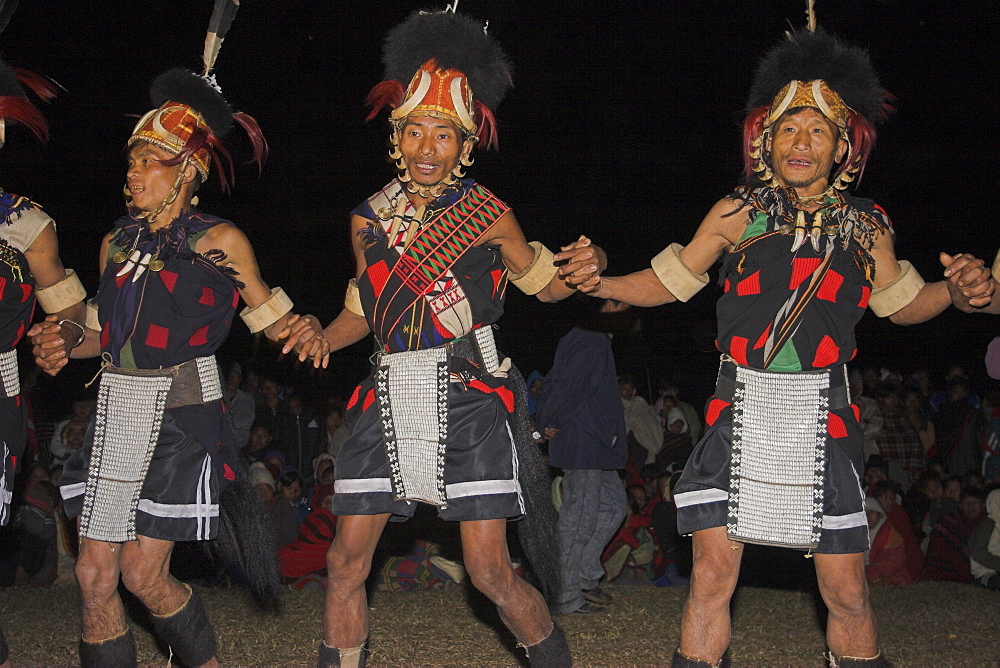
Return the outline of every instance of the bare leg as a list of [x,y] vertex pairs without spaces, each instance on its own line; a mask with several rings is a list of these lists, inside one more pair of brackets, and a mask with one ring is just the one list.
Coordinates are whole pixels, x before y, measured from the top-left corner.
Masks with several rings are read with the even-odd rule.
[[[173,542],[143,536],[139,536],[139,540],[123,544],[121,559],[122,580],[126,586],[143,604],[153,614],[162,617],[172,615],[186,605],[190,594],[187,588],[169,574],[169,568]],[[204,666],[219,666],[218,662],[213,656]]]
[[497,605],[501,618],[521,644],[530,646],[541,642],[552,632],[553,624],[544,600],[541,594],[516,574],[507,549],[506,536],[506,519],[467,521],[461,523],[461,534],[465,566],[474,585]]
[[743,544],[728,540],[725,527],[716,527],[695,532],[693,536],[693,566],[688,597],[683,612],[681,631],[680,653],[687,657],[701,660],[715,666],[729,645],[731,630],[729,603],[737,583],[743,550]]
[[370,571],[372,558],[375,548],[390,515],[386,514],[343,516],[338,518],[336,536],[327,553],[328,577],[324,621],[324,642],[328,647],[341,648],[352,648],[361,645],[368,636],[368,616],[367,599],[364,585]]
[[820,592],[829,610],[827,629],[827,641],[829,649],[837,657],[849,657],[868,658],[875,657],[879,652],[875,617],[870,605],[862,553],[848,554],[815,554],[814,558]]
[[81,537],[79,557],[75,568],[75,572],[81,591],[82,635],[84,642],[99,643],[120,635],[128,629],[122,604],[117,589],[119,581],[122,544],[97,541]]

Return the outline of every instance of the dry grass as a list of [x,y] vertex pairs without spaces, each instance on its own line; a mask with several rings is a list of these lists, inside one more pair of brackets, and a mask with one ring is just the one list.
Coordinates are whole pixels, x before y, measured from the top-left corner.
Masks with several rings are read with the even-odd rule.
[[[441,592],[375,593],[371,600],[372,664],[379,666],[450,665],[517,665],[524,654],[500,625],[493,607],[477,593],[454,587]],[[872,597],[880,622],[883,648],[898,666],[1000,666],[1000,595],[974,587],[942,583],[923,583],[907,588],[874,588]],[[560,617],[579,665],[649,666],[667,665],[678,638],[680,612],[686,595],[684,590],[612,585],[605,588],[617,598],[606,615]],[[240,591],[211,589],[201,591],[219,638],[219,657],[225,664],[245,666],[314,666],[322,625],[322,591],[287,592],[282,616],[265,616],[255,612]],[[809,592],[740,587],[735,602],[732,654],[734,664],[744,666],[821,666],[824,641],[816,598]],[[18,665],[75,666],[78,628],[77,596],[74,588],[0,590],[0,619]],[[141,664],[164,666],[168,662],[136,614],[133,624]]]

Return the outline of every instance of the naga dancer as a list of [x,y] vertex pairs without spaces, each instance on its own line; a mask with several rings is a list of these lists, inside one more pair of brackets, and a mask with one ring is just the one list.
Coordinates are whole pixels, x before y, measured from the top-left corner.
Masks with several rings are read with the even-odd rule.
[[[37,303],[53,320],[71,346],[82,340],[86,293],[75,271],[64,269],[59,257],[55,223],[38,205],[29,199],[0,189],[0,458],[0,526],[9,523],[14,479],[26,446],[27,430],[27,408],[21,397],[16,347],[30,325]],[[8,66],[0,60],[0,149],[5,144],[7,123],[20,123],[44,142],[48,137],[48,127],[44,118],[25,95],[24,85],[46,102],[54,97],[55,91],[48,81],[33,72]],[[0,2],[0,34],[5,29],[18,2]],[[0,629],[0,666],[8,666],[8,646]]]
[[[372,375],[357,387],[347,406],[346,423],[352,432],[338,453],[333,511],[338,517],[338,531],[327,557],[329,575],[323,641],[319,650],[319,666],[364,666],[368,625],[364,585],[376,544],[388,520],[413,516],[417,501],[437,506],[441,519],[460,522],[464,561],[473,583],[498,606],[501,618],[528,652],[532,665],[568,666],[571,658],[564,634],[552,621],[542,595],[514,573],[506,544],[506,520],[526,516],[524,523],[547,521],[544,534],[532,526],[519,532],[532,566],[554,595],[558,573],[554,514],[545,480],[525,480],[540,472],[538,451],[528,434],[524,380],[495,346],[492,326],[501,316],[508,282],[543,301],[556,301],[596,285],[595,272],[606,263],[603,253],[583,238],[555,257],[540,242],[527,242],[510,208],[487,189],[462,175],[478,140],[489,146],[497,140],[492,110],[510,85],[504,53],[479,23],[451,11],[415,14],[391,31],[385,43],[386,78],[369,95],[373,115],[390,106],[392,153],[400,175],[352,212],[351,229],[358,274],[350,282],[343,310],[322,334],[334,351],[374,333],[378,351]],[[307,340],[293,327],[285,351]],[[531,541],[544,542],[549,554],[532,554]],[[557,270],[553,260],[568,260]]]
[[946,280],[925,284],[911,264],[894,256],[892,223],[881,207],[847,192],[848,184],[862,173],[876,136],[873,124],[887,111],[886,97],[864,51],[815,28],[793,33],[762,60],[753,83],[744,130],[745,185],[713,206],[687,247],[673,244],[653,259],[651,268],[623,277],[605,277],[596,295],[646,307],[690,298],[709,282],[705,273],[721,256],[723,296],[717,301],[718,345],[723,354],[716,391],[706,409],[709,428],[693,453],[675,490],[679,532],[694,534],[694,565],[674,667],[727,665],[730,634],[729,601],[736,585],[744,542],[802,549],[814,559],[820,590],[829,611],[826,637],[832,666],[884,666],[866,585],[863,553],[868,547],[868,532],[858,472],[862,470],[863,433],[849,398],[845,365],[856,354],[855,325],[868,308],[902,326],[928,320],[952,304],[969,313],[990,304],[995,285],[982,261],[967,255],[941,256]]
[[[75,570],[81,589],[82,616],[81,663],[86,666],[135,665],[136,651],[118,592],[119,577],[149,611],[154,631],[184,665],[217,665],[215,635],[197,593],[168,574],[173,542],[215,539],[227,501],[219,502],[224,489],[228,500],[241,489],[232,430],[222,403],[222,387],[214,353],[226,338],[240,297],[248,305],[240,315],[251,330],[275,339],[290,316],[291,302],[280,288],[269,289],[260,277],[254,253],[246,236],[234,224],[195,209],[194,193],[214,165],[224,189],[231,182],[219,160],[229,158],[221,139],[236,121],[249,132],[258,166],[266,156],[267,145],[252,117],[233,111],[209,72],[235,5],[232,0],[219,0],[206,46],[204,75],[176,68],[159,76],[151,88],[152,109],[141,118],[129,138],[125,194],[129,211],[103,239],[99,259],[102,281],[88,311],[85,340],[67,354],[49,322],[31,330],[39,365],[53,375],[72,357],[103,357],[97,411],[82,446],[66,463],[60,488],[68,516],[80,516],[80,556]],[[275,558],[264,550],[254,558],[265,567]],[[219,11],[231,13],[219,25]]]

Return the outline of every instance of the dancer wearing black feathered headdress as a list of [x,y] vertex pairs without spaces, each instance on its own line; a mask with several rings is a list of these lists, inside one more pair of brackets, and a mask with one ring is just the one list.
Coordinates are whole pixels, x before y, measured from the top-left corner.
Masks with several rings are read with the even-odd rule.
[[[194,192],[215,168],[224,187],[232,183],[232,165],[222,139],[236,121],[249,131],[258,164],[266,155],[266,144],[252,117],[232,111],[210,70],[238,2],[218,0],[206,44],[205,67],[202,74],[172,69],[156,79],[150,94],[155,107],[141,118],[127,141],[128,161],[125,191],[129,210],[105,237],[99,258],[102,278],[88,314],[84,336],[68,357],[62,355],[55,323],[45,323],[32,330],[39,365],[54,374],[72,357],[103,357],[95,422],[81,447],[66,461],[60,487],[67,516],[80,518],[80,551],[77,570],[82,602],[81,665],[88,666],[136,665],[135,645],[118,594],[119,577],[149,611],[154,633],[184,665],[216,665],[216,637],[197,592],[168,574],[175,541],[218,541],[230,559],[235,557],[258,598],[276,607],[279,584],[268,515],[273,497],[261,509],[257,490],[238,459],[214,353],[226,339],[241,296],[247,305],[240,315],[254,333],[262,332],[274,341],[291,316],[292,303],[280,288],[270,289],[262,279],[247,236],[231,223],[195,209]],[[321,361],[326,352],[320,344],[311,350]]]
[[[344,416],[352,434],[339,450],[333,511],[338,517],[338,531],[328,556],[329,576],[321,666],[364,665],[368,630],[364,584],[376,542],[390,516],[412,517],[417,501],[438,506],[440,518],[461,523],[465,565],[472,582],[498,605],[500,617],[527,651],[533,666],[569,666],[571,657],[563,633],[552,621],[541,594],[515,574],[506,548],[506,520],[524,517],[519,534],[533,570],[554,601],[560,593],[555,512],[551,502],[547,474],[527,423],[525,386],[520,375],[498,351],[493,334],[509,283],[546,302],[566,298],[582,283],[587,290],[603,254],[582,237],[565,256],[569,263],[557,272],[552,253],[538,242],[527,243],[509,206],[464,174],[476,142],[495,145],[497,133],[492,109],[511,85],[506,57],[482,24],[452,11],[414,13],[385,40],[386,80],[375,86],[369,97],[373,116],[384,107],[390,107],[392,157],[399,175],[351,213],[357,276],[349,285],[344,309],[324,333],[334,350],[374,333],[379,356],[371,377],[356,389]],[[300,348],[297,330],[289,340]]]
[[885,666],[867,593],[865,563],[869,534],[860,482],[864,436],[850,402],[845,365],[856,355],[855,327],[867,309],[902,325],[925,321],[952,305],[970,313],[989,304],[995,285],[980,259],[941,254],[946,280],[926,284],[910,263],[895,258],[892,225],[881,207],[846,190],[861,175],[889,100],[864,51],[812,26],[791,33],[762,60],[753,83],[744,135],[745,185],[715,204],[688,245],[673,244],[654,258],[649,269],[622,277],[605,277],[597,295],[643,307],[690,299],[708,283],[707,270],[721,258],[717,345],[722,353],[717,389],[706,410],[707,432],[698,444],[674,490],[680,534],[693,534],[695,559],[674,667],[729,665],[729,601],[736,584],[744,542],[795,548],[814,558],[820,590],[829,607],[827,634],[830,666]]
[[[20,395],[19,374],[16,348],[33,320],[36,303],[61,324],[62,337],[71,344],[81,336],[86,292],[74,271],[64,269],[60,260],[55,224],[39,205],[25,197],[0,189],[0,527],[11,520],[10,507],[14,480],[27,444],[27,406]],[[54,97],[55,89],[52,82],[26,69],[9,67],[0,60],[0,149],[4,144],[8,132],[20,124],[42,141],[48,139],[48,126],[43,116],[26,95],[25,88],[46,102]],[[14,0],[0,0],[0,34],[4,31],[18,3]],[[7,665],[9,651],[4,636],[0,630],[0,665]]]

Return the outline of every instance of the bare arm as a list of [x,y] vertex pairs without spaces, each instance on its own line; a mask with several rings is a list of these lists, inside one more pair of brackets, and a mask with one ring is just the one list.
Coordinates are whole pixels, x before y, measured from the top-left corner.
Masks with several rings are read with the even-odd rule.
[[[46,225],[30,246],[24,253],[27,260],[32,274],[35,279],[38,289],[44,289],[57,283],[65,278],[65,270],[60,258],[57,238],[54,225]],[[81,301],[53,314],[55,321],[66,319],[82,324],[85,317],[85,304]],[[68,333],[73,335],[71,342],[78,336],[78,332],[70,326],[73,331]]]
[[[925,283],[912,301],[889,317],[892,322],[902,325],[909,325],[924,322],[936,316],[953,304],[963,312],[974,312],[997,307],[990,304],[995,285],[982,261],[968,254],[960,254],[954,257],[941,252],[940,260],[945,269],[944,273],[945,279],[932,283]],[[873,287],[877,289],[893,281],[900,274],[901,269],[894,252],[893,241],[891,234],[882,234],[876,239],[871,251],[875,264],[875,280]]]
[[[255,255],[248,239],[239,229],[229,224],[221,224],[214,227],[197,242],[196,251],[202,253],[217,249],[224,253],[223,265],[235,270],[244,286],[240,290],[240,295],[248,307],[252,309],[262,304],[271,297],[271,290],[261,277]],[[318,320],[313,316],[297,316],[289,311],[263,330],[264,335],[271,341],[279,341],[289,322],[299,321],[300,325],[317,333],[320,328]],[[324,341],[317,338],[303,356],[313,357],[317,367],[326,362],[329,350]]]
[[[743,205],[741,201],[725,198],[716,203],[703,220],[691,241],[679,254],[684,265],[695,274],[701,274],[707,271],[727,249],[735,245],[744,231],[746,220],[744,215],[737,213]],[[599,297],[623,302],[636,306],[650,307],[673,302],[677,299],[660,281],[650,267],[625,276],[615,277],[603,277],[600,288],[592,294]]]
[[[95,357],[100,354],[100,332],[85,327],[86,313],[86,306],[81,303],[71,308],[75,317],[64,315],[65,311],[47,316],[43,322],[36,323],[27,333],[32,342],[36,364],[48,374],[54,376],[67,364],[70,358],[84,358]],[[64,326],[61,330],[57,323],[62,318],[70,319],[84,326],[85,336],[81,342],[67,354],[65,350],[66,341],[73,342],[78,337],[75,328]],[[107,254],[112,233],[108,232],[102,240],[99,262],[99,269],[102,276],[107,262]],[[43,275],[51,280],[52,276],[63,277],[65,274],[60,261],[58,270],[54,269],[49,261],[41,261],[48,268],[43,268]],[[49,260],[53,250],[58,261],[57,247],[53,249],[43,240],[42,256]],[[29,258],[29,263],[34,274],[34,266]],[[29,251],[36,248],[37,239]],[[39,239],[45,236],[44,231]]]
[[[606,268],[607,260],[603,250],[591,244],[587,237],[581,237],[578,241],[563,248],[563,252],[555,256],[555,261],[566,260],[565,264],[559,266],[549,283],[535,295],[541,302],[555,302],[567,298],[579,289],[592,288],[597,285],[599,272]],[[498,244],[505,264],[512,273],[519,273],[529,266],[534,257],[534,250],[528,243],[513,212],[509,211],[496,222],[483,242]]]
[[[365,318],[344,308],[322,332],[322,337],[318,337],[315,333],[303,326],[297,318],[290,320],[278,336],[287,338],[283,347],[283,353],[294,351],[303,359],[308,355],[308,347],[314,338],[324,339],[331,352],[341,349],[363,339],[371,331]],[[355,214],[351,219],[351,242],[356,264],[356,278],[360,278],[367,268],[362,239],[358,232],[367,227],[370,221]]]

